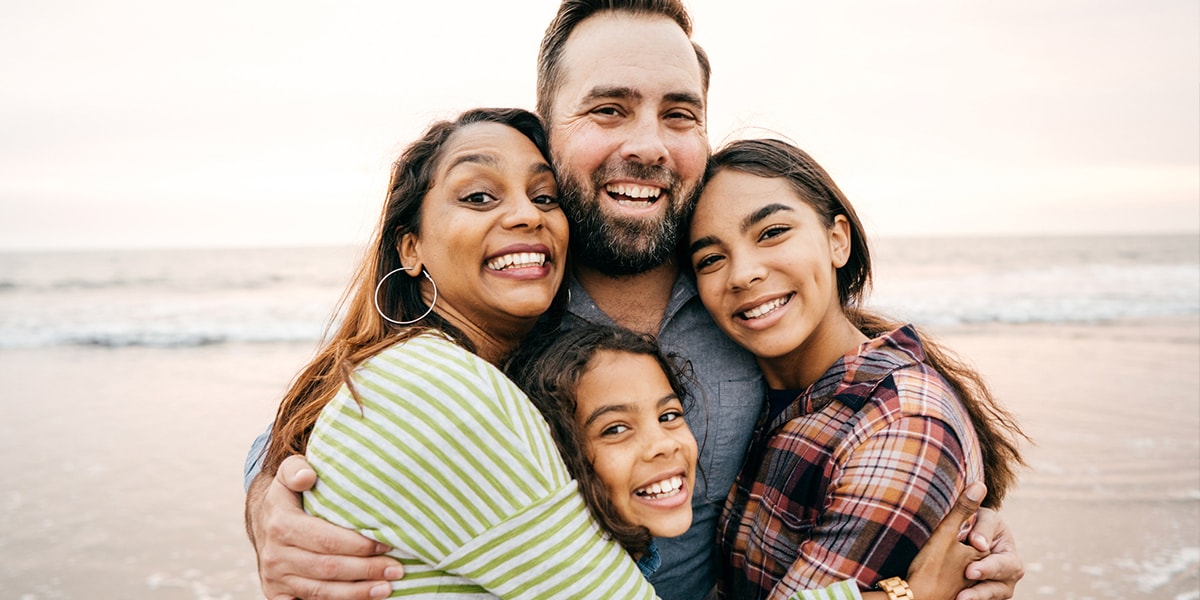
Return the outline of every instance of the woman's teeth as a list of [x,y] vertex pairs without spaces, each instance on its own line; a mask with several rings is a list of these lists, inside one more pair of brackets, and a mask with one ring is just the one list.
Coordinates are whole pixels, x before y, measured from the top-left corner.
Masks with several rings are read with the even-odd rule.
[[546,255],[541,253],[524,252],[526,253],[517,253],[500,256],[487,261],[487,267],[494,270],[502,270],[510,268],[516,268],[539,267],[545,263]]
[[677,475],[667,479],[639,489],[635,491],[636,495],[650,499],[659,499],[671,496],[679,492],[683,484],[683,478]]

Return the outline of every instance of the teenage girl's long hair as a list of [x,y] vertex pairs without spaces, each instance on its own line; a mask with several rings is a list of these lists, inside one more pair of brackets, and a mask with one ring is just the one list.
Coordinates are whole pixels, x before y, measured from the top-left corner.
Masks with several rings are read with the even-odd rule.
[[[826,227],[831,227],[836,216],[843,215],[849,223],[851,231],[851,249],[847,263],[836,272],[839,299],[843,312],[854,326],[872,339],[904,325],[864,309],[860,306],[871,281],[870,255],[864,228],[853,207],[825,170],[807,153],[785,142],[773,139],[733,141],[711,157],[705,178],[706,182],[725,169],[766,178],[782,178],[823,218]],[[1019,450],[1019,439],[1027,439],[1012,415],[994,397],[980,374],[949,350],[919,331],[926,358],[924,362],[938,372],[954,390],[969,415],[980,442],[988,493],[984,505],[998,507],[1015,482],[1017,466],[1026,465]]]

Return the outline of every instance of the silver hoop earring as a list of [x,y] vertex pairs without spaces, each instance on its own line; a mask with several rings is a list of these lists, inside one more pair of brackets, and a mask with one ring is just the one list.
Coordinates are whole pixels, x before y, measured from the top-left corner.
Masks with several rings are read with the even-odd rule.
[[400,325],[409,325],[420,321],[429,315],[436,304],[438,293],[436,283],[425,268],[421,269],[422,274],[429,280],[433,287],[433,300],[428,308],[423,314],[416,318],[411,320],[405,321],[394,320],[383,313],[378,301],[378,294],[387,278],[396,273],[402,271],[410,271],[413,267],[400,267],[388,273],[381,279],[377,285],[374,296],[374,305],[380,317],[389,322]]

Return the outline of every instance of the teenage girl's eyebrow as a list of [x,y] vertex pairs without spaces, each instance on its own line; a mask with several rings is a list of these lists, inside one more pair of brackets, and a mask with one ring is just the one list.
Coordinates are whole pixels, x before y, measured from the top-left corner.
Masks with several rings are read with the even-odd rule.
[[[761,207],[743,218],[740,224],[740,232],[745,233],[756,224],[761,221],[776,213],[784,211],[793,211],[793,208],[787,205],[779,203],[774,203]],[[715,236],[705,236],[694,241],[689,247],[689,254],[694,254],[705,247],[719,243],[719,239]]]
[[743,234],[756,224],[774,214],[783,211],[793,211],[792,207],[779,203],[772,203],[760,208],[743,218],[740,225],[740,230]]

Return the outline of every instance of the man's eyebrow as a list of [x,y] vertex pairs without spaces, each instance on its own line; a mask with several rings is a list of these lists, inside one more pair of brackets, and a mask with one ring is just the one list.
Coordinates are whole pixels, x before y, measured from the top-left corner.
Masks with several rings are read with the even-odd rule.
[[[742,219],[740,226],[740,231],[744,233],[757,223],[776,213],[783,211],[793,211],[793,208],[787,205],[779,203],[772,203],[756,210]],[[705,236],[694,241],[689,247],[689,254],[694,254],[705,247],[719,243],[719,239],[714,236]]]
[[583,98],[583,104],[597,100],[606,99],[640,100],[642,96],[640,93],[632,88],[624,86],[596,86],[589,91]]
[[688,92],[672,92],[664,95],[664,99],[667,103],[676,104],[680,103],[690,105],[697,109],[703,109],[703,99],[698,95]]

